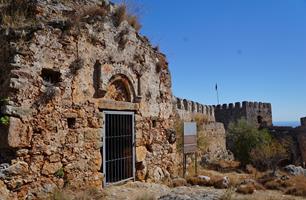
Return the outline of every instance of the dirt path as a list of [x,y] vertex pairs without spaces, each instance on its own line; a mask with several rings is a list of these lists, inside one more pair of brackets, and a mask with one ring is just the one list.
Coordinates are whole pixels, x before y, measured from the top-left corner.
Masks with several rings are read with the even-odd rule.
[[305,198],[283,195],[281,192],[268,190],[264,191],[255,191],[255,193],[251,195],[243,195],[235,193],[233,189],[222,190],[209,187],[201,187],[197,186],[189,187],[184,187],[170,188],[164,185],[148,183],[136,182],[131,182],[124,185],[118,186],[113,186],[106,188],[105,192],[107,200],[149,200],[153,199],[166,200],[216,200],[220,199],[229,200],[290,200],[301,200]]

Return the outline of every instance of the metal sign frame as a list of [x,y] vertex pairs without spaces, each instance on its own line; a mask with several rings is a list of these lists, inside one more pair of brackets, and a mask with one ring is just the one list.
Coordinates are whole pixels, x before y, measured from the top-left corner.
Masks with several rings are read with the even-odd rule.
[[[195,155],[195,172],[197,175],[197,126],[196,122],[184,122],[184,126],[183,145],[183,177],[185,177],[187,169],[187,156],[190,155]],[[188,142],[184,141],[187,140],[188,140]]]

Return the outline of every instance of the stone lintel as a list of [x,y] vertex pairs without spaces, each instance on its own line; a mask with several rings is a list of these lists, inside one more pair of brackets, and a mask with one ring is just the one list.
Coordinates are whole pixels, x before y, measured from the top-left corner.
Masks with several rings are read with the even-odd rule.
[[99,100],[97,103],[99,109],[119,110],[129,110],[134,111],[139,110],[139,104],[135,103],[126,102],[122,102],[110,100]]

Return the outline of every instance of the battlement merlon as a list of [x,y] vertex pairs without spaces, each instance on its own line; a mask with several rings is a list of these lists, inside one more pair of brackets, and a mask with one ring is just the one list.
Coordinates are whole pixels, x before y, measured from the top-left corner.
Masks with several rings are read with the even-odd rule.
[[194,113],[198,113],[210,116],[214,116],[214,106],[210,106],[198,103],[199,102],[196,102],[188,100],[175,97],[175,104],[177,109],[180,110],[185,110],[185,111]]

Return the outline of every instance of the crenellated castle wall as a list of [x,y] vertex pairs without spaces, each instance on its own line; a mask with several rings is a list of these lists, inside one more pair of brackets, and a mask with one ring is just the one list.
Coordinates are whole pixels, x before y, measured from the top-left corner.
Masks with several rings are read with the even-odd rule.
[[226,146],[226,136],[224,126],[222,123],[216,122],[215,115],[215,111],[213,106],[204,105],[197,102],[191,101],[184,99],[174,97],[174,107],[175,111],[179,116],[180,120],[187,122],[193,121],[199,117],[203,117],[205,122],[198,132],[198,139],[204,139],[207,143],[206,149],[201,149],[201,154],[205,154],[205,158],[208,161],[222,159],[228,159],[229,155]]
[[200,103],[188,100],[175,97],[174,101],[175,107],[177,111],[180,116],[180,118],[187,120],[191,120],[194,115],[199,114],[204,115],[206,119],[207,117],[208,122],[215,122],[215,116],[214,107],[201,104]]
[[225,127],[227,128],[230,122],[234,122],[242,118],[245,118],[248,122],[256,124],[258,127],[261,126],[272,126],[272,107],[270,103],[254,102],[249,102],[245,101],[241,103],[239,102],[233,103],[214,106],[215,116],[216,121],[224,123]]

